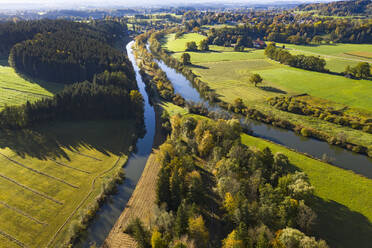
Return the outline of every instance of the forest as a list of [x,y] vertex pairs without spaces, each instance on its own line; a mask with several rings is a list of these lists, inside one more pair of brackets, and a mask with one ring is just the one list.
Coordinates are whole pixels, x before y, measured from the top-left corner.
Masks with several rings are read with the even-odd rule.
[[312,225],[316,220],[316,213],[310,208],[314,190],[305,174],[297,171],[291,171],[288,159],[285,155],[278,153],[273,155],[269,148],[260,151],[244,146],[240,139],[241,127],[237,120],[226,121],[222,120],[214,121],[189,117],[172,116],[171,120],[172,128],[172,134],[160,148],[159,159],[161,167],[158,177],[156,192],[159,211],[151,230],[147,230],[139,220],[135,220],[124,230],[134,237],[140,246],[144,248],[173,247],[189,247],[193,245],[202,248],[211,246],[228,248],[253,247],[265,247],[269,248],[294,247],[323,248],[328,247],[325,241],[305,235],[311,232]]
[[372,15],[372,5],[371,1],[367,0],[358,0],[356,1],[340,1],[328,3],[301,4],[296,8],[301,11],[317,11],[319,15],[330,16],[350,16],[357,15],[355,16],[364,15]]
[[111,27],[107,25],[99,28],[94,28],[87,24],[75,26],[76,25],[68,22],[64,25],[60,25],[59,29],[55,32],[38,33],[33,38],[18,43],[11,48],[9,58],[9,64],[18,71],[32,77],[48,81],[68,84],[93,79],[94,74],[102,72],[106,70],[111,71],[123,71],[126,75],[131,75],[130,64],[125,55],[111,46],[115,41],[114,37],[120,38],[127,31],[122,25],[116,24]]
[[[341,42],[348,43],[371,43],[372,39],[372,24],[368,20],[322,18],[318,17],[302,15],[296,15],[292,13],[284,14],[269,13],[267,12],[244,15],[247,18],[251,17],[252,19],[245,21],[240,15],[236,14],[217,15],[197,13],[185,13],[186,18],[185,31],[196,31],[205,32],[201,30],[203,25],[207,25],[220,23],[224,23],[230,18],[233,23],[242,21],[243,24],[232,27],[226,27],[218,29],[212,28],[207,32],[209,44],[223,45],[228,46],[235,43],[240,38],[260,39],[278,42],[296,44],[319,44],[323,42],[329,43],[333,42],[337,43]],[[193,19],[186,20],[191,15]],[[250,43],[247,43],[248,47]]]
[[37,21],[14,23],[7,23],[1,26],[3,35],[10,34],[3,45],[3,49],[8,49],[14,42],[21,41],[10,48],[9,62],[18,72],[23,73],[35,78],[62,83],[69,85],[51,98],[45,98],[32,103],[28,102],[20,106],[6,106],[0,113],[1,118],[0,128],[15,129],[24,128],[47,121],[66,120],[128,119],[136,119],[139,124],[143,122],[143,99],[138,90],[132,65],[124,52],[114,48],[115,42],[127,37],[126,24],[112,21],[95,21],[91,24],[78,23],[69,21],[56,21],[44,20]]

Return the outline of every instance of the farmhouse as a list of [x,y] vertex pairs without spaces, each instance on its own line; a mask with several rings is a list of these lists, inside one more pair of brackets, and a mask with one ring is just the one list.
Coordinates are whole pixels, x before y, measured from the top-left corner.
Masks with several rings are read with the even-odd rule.
[[254,48],[263,49],[266,47],[266,44],[263,40],[262,42],[259,38],[256,40],[252,41],[253,45]]

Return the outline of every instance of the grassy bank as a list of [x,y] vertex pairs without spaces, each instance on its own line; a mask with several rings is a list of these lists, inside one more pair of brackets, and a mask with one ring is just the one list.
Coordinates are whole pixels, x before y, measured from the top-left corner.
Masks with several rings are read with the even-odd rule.
[[[88,206],[92,211],[97,196],[102,193],[102,186],[109,183],[114,175],[118,173],[127,158],[126,154],[134,138],[131,134],[135,132],[134,122],[129,121],[95,121],[95,122],[61,123],[45,126],[35,129],[16,132],[1,132],[0,137],[0,161],[2,165],[0,172],[0,209],[0,230],[29,247],[45,247],[59,229],[64,226],[56,236],[55,243],[51,243],[51,247],[57,247],[62,244],[66,237],[74,233],[79,225],[77,221],[85,214],[92,215],[83,211]],[[17,246],[13,239],[7,238],[10,247]],[[62,225],[67,221],[66,226]]]

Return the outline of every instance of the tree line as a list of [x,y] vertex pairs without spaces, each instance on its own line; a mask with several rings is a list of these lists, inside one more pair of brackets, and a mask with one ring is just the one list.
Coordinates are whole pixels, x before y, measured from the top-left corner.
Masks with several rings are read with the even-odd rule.
[[126,82],[126,78],[120,73],[113,73],[105,72],[96,76],[94,83],[86,81],[81,83],[76,83],[65,87],[65,89],[58,93],[52,98],[46,98],[32,103],[28,102],[20,106],[6,106],[0,113],[0,128],[11,129],[19,129],[50,121],[92,120],[111,119],[136,119],[139,124],[143,121],[144,104],[142,96],[134,85],[122,84],[110,84],[110,80],[105,79],[122,78],[122,82]]
[[329,72],[329,70],[325,68],[326,64],[325,60],[319,57],[314,56],[296,55],[291,55],[288,51],[283,48],[278,48],[275,43],[270,43],[265,49],[265,55],[272,59],[284,64],[294,67],[303,69],[308,70],[320,72]]
[[248,247],[257,248],[265,247],[270,248],[296,247],[327,248],[326,242],[308,236],[316,219],[316,213],[310,208],[313,197],[313,188],[305,174],[301,172],[289,172],[289,159],[281,153],[273,154],[268,147],[261,151],[251,149],[242,144],[240,139],[241,127],[237,120],[224,121],[198,120],[191,117],[171,117],[172,133],[161,147],[157,157],[161,167],[158,175],[156,192],[158,209],[151,229],[147,229],[138,219],[133,221],[125,231],[133,236],[141,247],[163,248],[168,247],[193,247],[205,248],[209,247],[238,248]]

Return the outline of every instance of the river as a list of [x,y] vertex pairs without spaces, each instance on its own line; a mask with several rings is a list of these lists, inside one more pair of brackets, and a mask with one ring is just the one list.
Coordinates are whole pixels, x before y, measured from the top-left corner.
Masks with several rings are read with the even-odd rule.
[[145,101],[145,109],[144,113],[146,133],[144,137],[138,140],[136,144],[136,152],[131,154],[125,166],[125,178],[123,183],[117,186],[117,192],[114,194],[109,196],[100,208],[93,220],[89,224],[88,228],[82,235],[79,242],[73,247],[85,248],[89,248],[91,244],[96,244],[98,248],[101,246],[114,225],[126,206],[138,182],[145,167],[148,158],[152,150],[154,140],[156,123],[155,120],[155,112],[153,106],[151,106],[145,89],[145,85],[141,77],[132,49],[133,41],[126,45],[126,48],[129,59],[133,65],[139,90],[143,96]]

